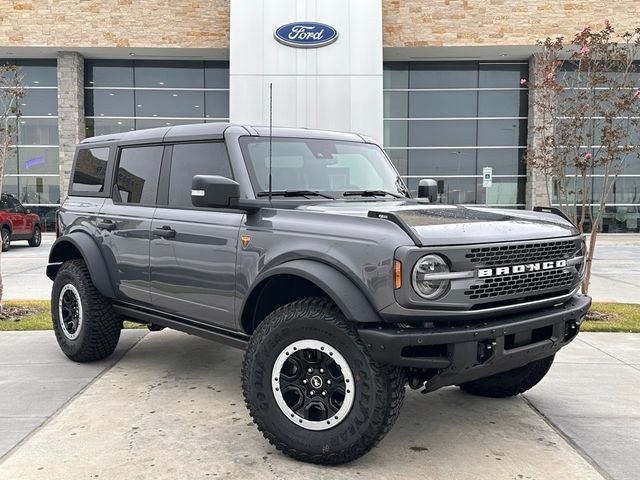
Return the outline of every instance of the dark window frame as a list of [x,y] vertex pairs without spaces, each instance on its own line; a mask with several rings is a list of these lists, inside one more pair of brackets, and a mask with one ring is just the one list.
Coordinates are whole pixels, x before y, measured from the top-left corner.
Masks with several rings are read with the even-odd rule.
[[[88,145],[79,147],[76,151],[69,181],[68,196],[74,196],[104,198],[110,197],[112,193],[112,188],[107,188],[107,185],[112,184],[113,180],[113,158],[115,150],[112,145],[106,144],[86,144]],[[73,180],[76,170],[79,154],[81,150],[94,149],[98,148],[108,148],[109,152],[102,192],[94,192],[78,190],[73,188],[74,183]]]
[[236,175],[234,169],[226,142],[222,139],[203,139],[201,140],[195,140],[168,143],[164,144],[165,148],[160,173],[160,179],[156,207],[166,209],[191,210],[225,212],[233,212],[238,213],[238,210],[225,208],[217,208],[186,206],[175,206],[169,205],[170,176],[173,159],[173,155],[174,147],[178,145],[188,145],[202,143],[210,143],[223,144],[231,173],[231,179],[235,179]]
[[[121,145],[117,147],[116,156],[111,174],[110,191],[110,196],[114,204],[119,205],[138,207],[157,207],[159,194],[160,194],[160,183],[162,176],[162,167],[166,153],[167,145],[162,143],[149,143],[145,144]],[[141,203],[131,203],[122,201],[121,197],[117,188],[118,171],[120,167],[121,157],[124,150],[139,148],[148,148],[150,147],[162,147],[163,149],[160,159],[160,170],[158,176],[158,181],[156,185],[156,197],[155,202],[151,204]]]

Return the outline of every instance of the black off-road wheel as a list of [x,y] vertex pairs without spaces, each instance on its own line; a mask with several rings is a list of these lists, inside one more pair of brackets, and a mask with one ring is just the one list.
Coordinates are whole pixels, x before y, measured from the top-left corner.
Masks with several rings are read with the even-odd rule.
[[107,358],[115,349],[118,342],[123,321],[113,312],[111,300],[101,295],[94,286],[86,266],[83,260],[72,260],[63,263],[56,275],[52,290],[51,310],[54,330],[59,346],[69,359],[79,362],[88,362]]
[[8,228],[4,227],[3,227],[0,232],[1,232],[1,251],[4,252],[8,251],[10,249],[11,241],[11,234]]
[[30,247],[37,247],[41,245],[42,236],[41,235],[41,230],[40,226],[36,225],[34,228],[34,230],[32,238],[28,240],[28,243]]
[[315,297],[292,302],[271,313],[257,328],[250,341],[245,355],[242,373],[243,392],[246,404],[254,421],[267,440],[279,450],[293,458],[310,463],[332,465],[346,463],[363,455],[376,445],[390,429],[396,420],[404,399],[405,385],[402,369],[377,364],[369,356],[355,329],[346,320],[335,304],[326,298]]
[[468,393],[479,396],[497,398],[504,398],[514,396],[522,393],[528,390],[540,382],[544,377],[552,366],[554,359],[554,355],[535,361],[521,367],[491,376],[459,385],[461,389]]

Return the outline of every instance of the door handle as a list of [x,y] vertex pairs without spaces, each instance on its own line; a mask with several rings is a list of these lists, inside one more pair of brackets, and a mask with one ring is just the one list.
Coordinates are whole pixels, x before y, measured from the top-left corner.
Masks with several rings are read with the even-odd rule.
[[169,226],[166,225],[159,228],[154,229],[153,231],[153,235],[165,238],[174,238],[176,235],[176,231]]
[[107,230],[112,231],[110,230],[114,230],[117,228],[116,223],[115,224],[112,220],[106,219],[97,223],[97,227],[100,229]]

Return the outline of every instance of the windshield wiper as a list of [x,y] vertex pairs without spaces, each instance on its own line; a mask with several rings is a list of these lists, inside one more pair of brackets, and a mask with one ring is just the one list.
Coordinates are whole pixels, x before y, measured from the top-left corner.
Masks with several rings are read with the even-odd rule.
[[406,198],[399,194],[385,191],[381,190],[362,190],[358,191],[345,191],[342,196],[361,196],[365,197],[386,196],[391,196],[397,198]]
[[[330,196],[317,191],[307,190],[281,190],[277,191],[272,191],[271,194],[272,196],[291,197],[297,197],[304,196],[302,197],[313,196],[317,196],[329,199],[335,199],[335,197]],[[257,197],[268,197],[270,192],[266,191],[262,191],[257,193]]]

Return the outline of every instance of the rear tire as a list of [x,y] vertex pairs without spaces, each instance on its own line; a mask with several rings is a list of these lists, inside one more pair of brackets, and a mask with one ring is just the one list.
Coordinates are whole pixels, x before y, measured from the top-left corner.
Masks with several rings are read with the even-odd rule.
[[459,385],[462,390],[468,393],[479,396],[497,398],[504,398],[520,394],[530,389],[542,380],[552,366],[554,359],[554,355],[535,361],[521,367],[491,376]]
[[40,226],[36,225],[34,228],[34,230],[32,238],[28,240],[28,243],[30,247],[37,247],[41,245],[41,241],[42,239]]
[[115,349],[118,342],[123,321],[113,312],[111,300],[101,295],[95,287],[85,264],[84,260],[72,260],[63,263],[56,275],[52,290],[51,310],[54,330],[59,346],[68,358],[77,362],[88,362],[107,358]]
[[11,234],[8,228],[4,227],[1,230],[1,251],[4,252],[8,251],[10,249],[11,239]]
[[346,320],[335,304],[326,298],[316,297],[292,302],[272,312],[258,327],[252,336],[245,355],[242,373],[243,392],[246,404],[255,423],[266,439],[279,450],[292,458],[311,463],[333,465],[349,462],[365,454],[381,440],[397,419],[405,394],[404,376],[401,369],[377,364],[369,356],[355,329]]

